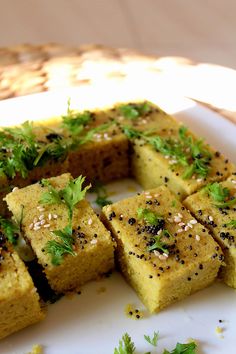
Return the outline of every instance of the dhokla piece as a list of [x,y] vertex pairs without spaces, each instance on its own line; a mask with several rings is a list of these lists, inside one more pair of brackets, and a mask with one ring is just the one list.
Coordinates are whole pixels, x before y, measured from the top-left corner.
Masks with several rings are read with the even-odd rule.
[[6,241],[4,234],[0,231],[0,309],[0,339],[1,339],[15,332],[39,321],[45,317],[45,309],[41,307],[40,299],[32,280],[24,264],[16,253]]
[[214,238],[219,244],[224,252],[225,262],[226,266],[222,268],[220,275],[226,284],[232,287],[236,288],[236,175],[232,175],[228,180],[220,183],[215,183],[202,189],[202,190],[190,196],[184,200],[184,205],[194,214],[196,218],[210,230]]
[[221,154],[208,145],[204,144],[202,140],[197,138],[189,131],[173,118],[164,114],[161,116],[159,113],[155,119],[156,125],[155,129],[149,122],[146,129],[147,135],[143,134],[143,130],[140,135],[138,130],[134,131],[127,129],[127,136],[131,138],[133,145],[132,163],[131,170],[135,178],[142,186],[145,190],[157,187],[164,184],[174,192],[181,200],[188,195],[193,193],[207,183],[214,181],[220,181],[225,179],[236,170],[236,167],[232,164]]
[[[39,263],[43,268],[51,288],[58,293],[63,293],[78,289],[81,285],[90,280],[96,279],[114,268],[114,241],[111,239],[110,234],[98,218],[87,201],[83,199],[74,207],[72,222],[72,235],[65,235],[68,225],[68,210],[65,203],[47,204],[44,205],[39,202],[43,194],[48,191],[49,186],[39,183],[15,191],[7,195],[6,199],[9,209],[13,214],[14,218],[18,220],[23,207],[22,230],[36,255]],[[72,179],[71,174],[63,174],[63,175],[53,178],[47,180],[51,187],[58,191],[64,189]],[[60,262],[57,259],[58,243],[62,244],[62,239],[64,249],[68,251],[63,256]],[[59,230],[64,232],[63,240],[58,233],[52,233]],[[73,243],[67,247],[71,237],[73,237]],[[51,251],[47,249],[51,243]],[[56,248],[54,250],[55,242],[57,242]]]
[[127,280],[135,290],[150,312],[156,312],[196,291],[204,288],[213,282],[216,277],[223,258],[221,249],[204,227],[193,218],[190,213],[164,185],[157,188],[104,207],[102,216],[105,224],[111,231],[117,243],[117,260],[122,272]]

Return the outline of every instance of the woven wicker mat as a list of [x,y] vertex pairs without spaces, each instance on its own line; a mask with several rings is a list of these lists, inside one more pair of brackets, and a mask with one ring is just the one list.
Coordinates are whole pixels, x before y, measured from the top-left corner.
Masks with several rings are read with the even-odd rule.
[[[90,85],[98,79],[111,80],[121,79],[129,76],[135,69],[137,73],[143,72],[147,72],[152,75],[154,79],[164,75],[168,78],[170,84],[180,85],[184,95],[207,105],[212,109],[219,112],[227,118],[236,123],[236,110],[228,109],[212,97],[211,85],[216,86],[215,81],[209,78],[207,84],[209,88],[202,93],[202,88],[206,86],[206,77],[200,64],[184,58],[164,58],[149,56],[127,49],[118,49],[97,45],[90,45],[78,47],[70,47],[57,44],[48,43],[43,45],[31,45],[27,44],[11,47],[0,48],[0,99],[2,99],[73,86],[86,85]],[[209,71],[219,67],[209,64]],[[190,88],[189,84],[189,80],[183,80],[191,77],[191,85],[194,89]],[[195,85],[194,79],[197,78],[197,85]]]

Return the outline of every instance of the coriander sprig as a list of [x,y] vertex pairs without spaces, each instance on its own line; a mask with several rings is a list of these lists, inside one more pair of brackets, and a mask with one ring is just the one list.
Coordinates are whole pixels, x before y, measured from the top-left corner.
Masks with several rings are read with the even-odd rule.
[[16,224],[16,223],[9,219],[3,218],[1,215],[0,218],[0,227],[4,233],[9,242],[13,244],[14,245],[16,245],[17,241],[20,231],[20,225]]
[[72,229],[70,225],[68,225],[62,230],[56,230],[52,232],[54,235],[58,237],[59,241],[55,240],[52,240],[48,241],[45,247],[45,251],[50,254],[51,254],[52,258],[52,264],[55,265],[60,265],[64,254],[70,254],[74,256],[76,254],[73,250],[74,239],[72,233]]
[[[125,333],[122,337],[122,338],[119,342],[119,347],[114,349],[114,354],[134,354],[136,350],[135,345],[128,333]],[[192,342],[181,344],[183,343],[177,343],[175,347],[175,348],[170,351],[169,351],[165,349],[164,350],[162,354],[196,354],[197,347],[196,343],[192,341]],[[145,340],[150,344],[154,346],[157,346],[159,337],[159,332],[154,332],[153,339],[148,336],[144,335]],[[151,354],[151,352],[147,352],[144,354]]]
[[148,101],[143,103],[140,103],[124,104],[117,106],[118,110],[122,116],[128,119],[133,120],[134,120],[147,114],[152,110],[151,106]]
[[114,349],[114,354],[134,354],[136,349],[134,343],[128,333],[126,333],[122,336],[122,340],[119,341],[119,347]]
[[128,126],[123,126],[123,131],[126,136],[131,140],[136,139],[143,139],[147,143],[151,145],[155,150],[168,157],[168,158],[172,158],[173,165],[179,165],[184,168],[183,179],[190,179],[194,175],[204,178],[207,176],[210,170],[210,164],[211,154],[203,144],[203,140],[194,140],[192,136],[187,133],[187,129],[184,127],[179,127],[178,137],[174,138],[164,138],[158,135],[153,136],[151,132],[145,132],[132,128]]
[[[87,191],[90,187],[90,185],[86,186],[83,189],[82,186],[85,180],[85,177],[80,176],[75,179],[70,181],[64,189],[58,190],[53,187],[50,182],[46,180],[48,191],[42,194],[41,198],[39,202],[42,204],[56,204],[65,203],[68,209],[69,221],[71,224],[72,220],[72,216],[74,207],[82,200],[83,200],[85,196]],[[42,180],[41,183],[45,184],[45,180]]]
[[75,112],[75,111],[71,109],[70,103],[71,103],[69,98],[68,102],[67,111],[67,115],[63,116],[62,117],[62,127],[68,131],[71,135],[75,136],[82,133],[86,125],[91,121],[92,117],[92,116],[91,112],[87,111],[81,112]]
[[154,332],[152,339],[149,335],[144,335],[145,340],[153,346],[156,347],[158,343],[159,336],[159,332]]
[[149,209],[147,208],[139,208],[138,207],[137,212],[138,219],[144,219],[144,221],[152,225],[158,225],[159,222],[164,220],[163,217],[155,213]]
[[212,200],[213,199],[214,202],[217,202],[213,204],[218,208],[224,208],[229,207],[235,204],[236,204],[236,198],[232,197],[230,197],[230,190],[226,187],[222,187],[221,183],[215,182],[214,183],[208,184],[203,190],[207,192]]
[[74,241],[72,226],[73,213],[74,209],[79,202],[84,199],[85,195],[87,191],[90,187],[90,185],[83,188],[82,186],[85,180],[85,177],[79,176],[78,178],[69,181],[65,188],[59,190],[55,188],[51,185],[50,181],[46,179],[41,179],[41,185],[49,189],[41,195],[40,203],[49,205],[58,204],[64,203],[68,210],[68,225],[64,229],[60,230],[55,230],[51,233],[59,239],[57,240],[51,240],[46,243],[45,249],[47,253],[51,254],[52,264],[55,265],[59,265],[61,262],[64,254],[76,255],[73,249]]
[[161,251],[163,253],[168,255],[169,253],[168,247],[167,243],[162,241],[162,239],[165,235],[166,237],[166,232],[167,232],[169,236],[169,232],[166,230],[162,230],[160,234],[153,237],[152,236],[151,243],[152,243],[147,249],[149,252],[154,251]]

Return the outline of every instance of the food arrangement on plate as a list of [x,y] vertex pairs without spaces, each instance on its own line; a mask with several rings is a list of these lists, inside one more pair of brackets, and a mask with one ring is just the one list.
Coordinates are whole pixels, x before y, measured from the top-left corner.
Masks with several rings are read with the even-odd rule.
[[[108,110],[76,112],[68,106],[67,115],[41,124],[27,122],[18,127],[4,128],[0,131],[1,229],[0,273],[2,290],[0,296],[0,339],[41,319],[46,315],[46,306],[41,300],[33,283],[37,284],[32,271],[33,281],[24,263],[30,267],[30,262],[21,252],[20,241],[24,242],[40,270],[41,276],[45,277],[51,289],[58,295],[75,292],[86,282],[98,278],[114,269],[115,263],[150,312],[157,312],[169,305],[211,284],[218,276],[231,287],[236,287],[235,245],[236,229],[236,167],[226,158],[193,134],[190,130],[149,101],[118,104]],[[123,177],[131,177],[137,180],[144,190],[138,195],[107,205],[104,201],[100,219],[85,198],[86,192],[96,183],[106,183]],[[24,259],[18,257],[17,251]]]

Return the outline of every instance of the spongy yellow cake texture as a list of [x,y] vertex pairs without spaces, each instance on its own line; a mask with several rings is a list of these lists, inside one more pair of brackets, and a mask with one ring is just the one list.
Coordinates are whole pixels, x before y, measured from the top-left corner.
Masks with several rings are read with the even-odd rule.
[[[211,232],[216,241],[220,244],[224,253],[226,266],[222,268],[221,276],[227,285],[236,288],[236,216],[236,202],[230,206],[224,208],[220,208],[216,206],[219,202],[214,201],[209,194],[206,189],[202,189],[202,190],[192,195],[185,199],[184,203],[200,222],[206,226]],[[230,191],[231,200],[236,197],[236,175],[232,175],[228,180],[219,184],[223,189],[226,188]]]
[[[1,243],[0,254],[1,258],[0,265],[0,339],[4,338],[4,337],[39,321],[45,317],[45,309],[42,309],[40,302],[39,296],[31,278],[24,264],[14,250],[9,245]],[[1,233],[1,240],[3,236]]]
[[[22,229],[26,237],[37,257],[38,261],[43,267],[49,283],[54,290],[59,293],[63,293],[77,289],[83,284],[88,281],[99,277],[113,269],[114,265],[114,248],[115,244],[111,238],[110,234],[101,222],[87,201],[83,200],[79,202],[74,211],[72,223],[74,242],[73,249],[74,255],[69,254],[65,254],[60,265],[56,265],[52,264],[51,256],[46,250],[47,242],[51,240],[57,240],[57,237],[51,232],[55,230],[63,230],[68,224],[68,211],[66,205],[62,203],[42,206],[39,202],[43,193],[47,190],[47,186],[43,187],[41,183],[39,183],[17,190],[7,195],[6,199],[8,207],[18,221],[23,209]],[[58,190],[65,188],[68,183],[72,178],[70,174],[62,174],[64,175],[49,179],[51,186]]]
[[[159,311],[170,304],[179,300],[196,291],[204,288],[213,282],[216,277],[223,258],[221,249],[204,227],[196,221],[186,209],[164,185],[152,190],[144,192],[140,195],[129,198],[103,208],[103,220],[112,233],[117,242],[117,260],[121,270],[127,280],[134,288],[147,308],[152,312]],[[139,219],[139,210],[153,213],[164,221],[159,221],[156,226]],[[162,247],[150,250],[156,240]],[[167,250],[162,251],[165,245]]]

